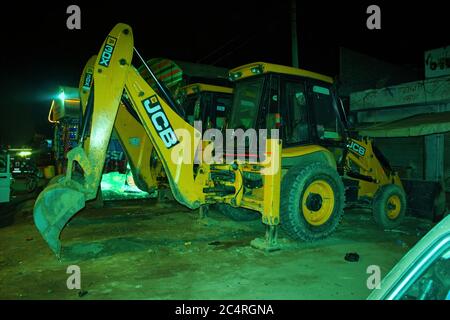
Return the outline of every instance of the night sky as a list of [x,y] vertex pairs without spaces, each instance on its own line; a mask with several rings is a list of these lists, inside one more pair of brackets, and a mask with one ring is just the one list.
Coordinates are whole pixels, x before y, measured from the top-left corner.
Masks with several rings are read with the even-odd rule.
[[[77,86],[80,74],[85,63],[91,55],[97,53],[106,35],[117,22],[124,22],[133,26],[135,45],[146,58],[161,57],[204,63],[230,68],[254,61],[264,61],[290,65],[290,48],[289,1],[160,1],[113,1],[109,2],[72,0],[34,4],[19,2],[3,6],[0,22],[2,31],[0,61],[1,65],[0,144],[9,144],[17,147],[31,140],[35,132],[51,135],[52,126],[46,120],[52,97],[59,85]],[[422,68],[424,50],[450,45],[449,20],[445,2],[426,1],[421,4],[411,1],[392,1],[397,5],[374,1],[307,1],[297,0],[297,11],[300,59],[300,67],[334,76],[339,73],[339,47],[343,46],[394,63]],[[367,30],[366,25],[366,7],[371,4],[378,4],[381,8],[382,30]],[[72,3],[81,7],[81,30],[67,30],[66,25],[66,7]]]

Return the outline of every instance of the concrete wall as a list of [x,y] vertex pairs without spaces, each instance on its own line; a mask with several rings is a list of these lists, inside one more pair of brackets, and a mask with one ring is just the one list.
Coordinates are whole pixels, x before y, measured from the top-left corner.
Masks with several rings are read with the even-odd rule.
[[350,98],[350,107],[351,111],[355,111],[379,109],[391,108],[393,107],[400,108],[404,106],[426,106],[446,103],[450,102],[450,76],[445,77],[435,78],[425,80],[410,82],[378,89],[372,89],[351,93]]
[[439,103],[441,104],[421,105],[403,106],[400,108],[386,108],[381,111],[376,109],[370,110],[361,110],[356,113],[356,117],[357,123],[362,124],[366,124],[392,121],[401,119],[415,115],[420,114],[441,112],[450,111],[450,103]]
[[[394,169],[398,171],[401,178],[412,179],[422,179],[427,180],[426,171],[426,161],[427,156],[425,152],[425,136],[421,136],[417,137],[384,138],[374,138],[375,143],[390,162]],[[443,179],[446,192],[450,192],[450,132],[444,134],[444,145],[443,156],[444,160]]]
[[401,178],[414,179],[424,179],[424,170],[425,166],[424,153],[424,137],[401,137],[399,138],[378,138],[374,139],[374,142],[390,162],[393,168],[398,171]]

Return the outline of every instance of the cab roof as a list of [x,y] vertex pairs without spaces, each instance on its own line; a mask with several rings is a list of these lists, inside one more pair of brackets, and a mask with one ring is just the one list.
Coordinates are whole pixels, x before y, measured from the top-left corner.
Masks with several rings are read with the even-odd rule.
[[286,66],[274,64],[263,62],[254,62],[229,70],[229,77],[230,81],[234,81],[253,76],[260,74],[271,73],[285,74],[289,75],[298,76],[314,79],[330,83],[333,83],[333,79],[331,77],[320,74],[302,69]]
[[185,93],[186,95],[190,95],[201,92],[211,92],[224,93],[231,94],[233,93],[233,89],[228,87],[219,86],[201,83],[195,83],[183,87],[182,89]]

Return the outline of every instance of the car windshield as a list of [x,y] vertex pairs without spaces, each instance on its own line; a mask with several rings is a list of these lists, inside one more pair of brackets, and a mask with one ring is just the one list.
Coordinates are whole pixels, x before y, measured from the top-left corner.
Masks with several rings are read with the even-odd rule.
[[447,238],[446,244],[443,249],[434,256],[432,262],[422,270],[422,273],[418,275],[416,280],[409,284],[409,288],[398,297],[402,300],[450,300],[450,243]]
[[234,92],[234,96],[232,108],[232,112],[228,126],[229,129],[242,129],[246,130],[250,128],[254,128],[258,113],[259,105],[261,98],[264,81],[264,77],[260,77],[241,81],[237,83]]

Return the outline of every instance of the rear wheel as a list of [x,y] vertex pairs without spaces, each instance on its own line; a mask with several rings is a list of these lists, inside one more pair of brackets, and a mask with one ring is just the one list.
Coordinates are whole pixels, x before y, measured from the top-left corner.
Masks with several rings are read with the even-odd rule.
[[397,185],[392,184],[380,187],[375,194],[372,207],[373,215],[375,221],[377,225],[384,229],[391,229],[397,227],[402,221],[405,215],[406,207],[406,197],[404,192],[402,188]]
[[281,226],[291,238],[298,240],[311,241],[325,238],[331,234],[337,227],[343,215],[344,201],[344,186],[341,178],[335,168],[323,163],[316,162],[303,167],[295,167],[289,170],[283,179],[281,190],[281,205],[280,210]]
[[220,213],[236,221],[248,221],[255,220],[259,218],[260,218],[260,214],[257,212],[249,209],[232,207],[231,205],[221,203],[216,205],[216,207]]

